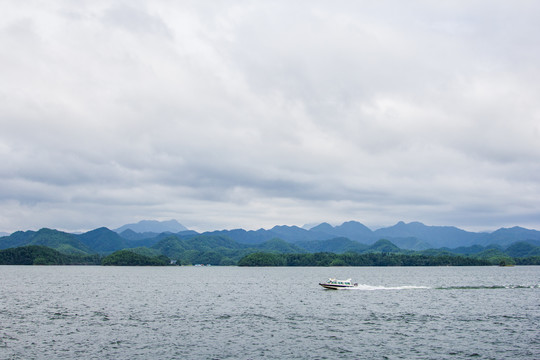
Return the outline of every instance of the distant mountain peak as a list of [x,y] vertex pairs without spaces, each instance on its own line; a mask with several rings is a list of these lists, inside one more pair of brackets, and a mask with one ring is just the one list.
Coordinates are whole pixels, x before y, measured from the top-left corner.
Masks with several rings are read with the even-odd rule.
[[316,227],[325,224],[329,224],[325,222],[323,223],[313,222],[315,223],[310,223],[304,224],[301,228],[308,231]]
[[307,230],[314,231],[326,231],[330,230],[330,231],[334,229],[334,227],[328,223],[327,222],[324,222],[317,225]]
[[88,232],[89,233],[107,233],[114,232],[106,227],[100,227],[98,228],[97,228]]
[[400,248],[390,241],[386,239],[381,239],[377,241],[372,245],[368,248],[371,250],[383,252],[399,252]]
[[286,230],[303,231],[307,231],[295,225],[290,226],[288,225],[276,225],[270,230],[275,231]]
[[350,221],[345,222],[339,226],[336,227],[337,230],[337,228],[344,229],[354,229],[358,231],[358,230],[367,231],[371,232],[371,231],[368,227],[361,223],[357,221],[352,220]]
[[343,221],[342,226],[345,225],[350,225],[355,224],[364,225],[359,222],[355,220],[350,220],[345,222],[344,223]]
[[142,220],[137,223],[129,224],[124,225],[119,228],[114,230],[115,232],[120,233],[128,229],[130,229],[137,233],[143,233],[148,232],[159,233],[168,232],[175,233],[188,230],[188,229],[177,221],[173,219],[165,221],[149,220]]

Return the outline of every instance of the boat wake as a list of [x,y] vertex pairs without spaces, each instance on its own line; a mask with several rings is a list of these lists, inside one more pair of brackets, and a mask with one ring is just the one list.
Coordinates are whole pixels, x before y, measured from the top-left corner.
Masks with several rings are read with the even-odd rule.
[[460,286],[438,287],[434,289],[441,290],[471,290],[500,289],[539,289],[540,285],[501,285],[481,286],[477,286],[471,285],[469,286]]
[[424,289],[429,289],[429,287],[423,286],[400,286],[392,287],[380,286],[376,286],[364,284],[359,284],[358,286],[351,288],[346,289],[349,290],[361,290],[365,291],[386,290],[405,290]]
[[540,289],[540,285],[502,285],[480,286],[471,285],[461,286],[436,287],[420,286],[398,286],[392,287],[382,286],[378,286],[363,284],[359,284],[358,286],[345,289],[346,290],[376,291],[377,290],[407,290],[424,289],[447,290],[480,290],[513,289]]

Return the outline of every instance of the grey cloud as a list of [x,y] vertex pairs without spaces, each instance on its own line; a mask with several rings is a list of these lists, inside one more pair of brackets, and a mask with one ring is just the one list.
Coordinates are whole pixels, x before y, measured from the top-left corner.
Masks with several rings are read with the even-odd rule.
[[117,226],[144,218],[177,219],[185,225],[202,228],[271,226],[278,223],[297,224],[355,219],[370,224],[388,225],[399,220],[446,224],[494,228],[510,219],[518,225],[540,228],[536,218],[540,196],[540,145],[538,71],[540,52],[530,42],[540,30],[534,15],[537,5],[496,2],[410,3],[347,3],[339,7],[323,1],[261,4],[233,0],[217,4],[150,2],[95,2],[78,5],[54,0],[49,8],[35,2],[25,9],[12,0],[9,14],[0,15],[0,73],[4,83],[0,91],[0,205],[6,211],[0,218],[0,231],[42,226],[78,229],[104,225]]
[[139,6],[121,4],[115,5],[105,11],[102,18],[104,23],[108,25],[123,28],[128,31],[138,34],[148,34],[161,36],[172,39],[173,36],[171,31],[165,22],[158,16],[147,12]]

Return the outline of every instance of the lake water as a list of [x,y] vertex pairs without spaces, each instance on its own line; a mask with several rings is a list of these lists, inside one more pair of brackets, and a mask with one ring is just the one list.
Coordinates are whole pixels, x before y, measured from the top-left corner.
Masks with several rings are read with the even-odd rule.
[[[0,359],[359,359],[540,359],[540,267],[344,267],[336,268],[292,267],[284,268],[186,267],[0,266]],[[355,290],[325,290],[317,284],[329,277],[352,278],[361,285]]]

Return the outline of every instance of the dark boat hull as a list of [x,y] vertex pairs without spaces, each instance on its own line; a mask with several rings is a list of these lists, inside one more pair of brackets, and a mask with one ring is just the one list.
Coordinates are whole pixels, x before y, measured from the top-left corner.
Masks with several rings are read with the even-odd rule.
[[341,289],[354,288],[354,286],[347,285],[329,284],[324,283],[320,283],[318,284],[326,289],[337,290]]

